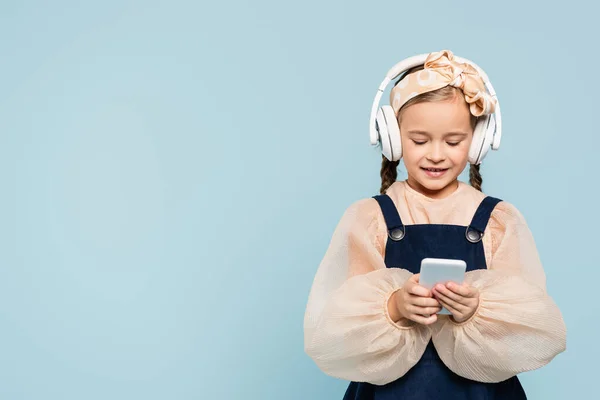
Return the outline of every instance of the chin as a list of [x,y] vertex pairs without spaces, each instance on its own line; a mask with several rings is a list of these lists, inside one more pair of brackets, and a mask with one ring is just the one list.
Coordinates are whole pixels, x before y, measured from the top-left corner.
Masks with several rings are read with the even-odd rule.
[[418,182],[422,187],[428,191],[433,192],[437,192],[442,190],[452,184],[457,180],[458,176],[452,176],[446,176],[442,178],[437,179],[426,176],[419,176]]

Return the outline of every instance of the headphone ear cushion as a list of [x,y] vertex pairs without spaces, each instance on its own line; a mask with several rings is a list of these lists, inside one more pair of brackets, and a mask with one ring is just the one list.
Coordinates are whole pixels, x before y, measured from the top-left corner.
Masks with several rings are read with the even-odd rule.
[[[468,160],[470,164],[477,165],[481,163],[487,152],[485,148],[486,136],[489,136],[489,131],[490,117],[491,116],[487,115],[479,118],[475,127],[473,134],[473,139],[469,151]],[[489,140],[488,145],[489,147]]]
[[381,145],[381,149],[382,153],[387,159],[391,161],[392,157],[392,152],[390,140],[388,132],[388,127],[386,119],[383,113],[382,107],[377,110],[375,124],[376,128],[379,138],[379,142]]
[[392,107],[388,105],[381,106],[381,111],[382,115],[386,122],[387,132],[390,150],[388,160],[393,161],[399,161],[402,156],[402,148],[401,143],[400,132],[396,116],[394,111]]

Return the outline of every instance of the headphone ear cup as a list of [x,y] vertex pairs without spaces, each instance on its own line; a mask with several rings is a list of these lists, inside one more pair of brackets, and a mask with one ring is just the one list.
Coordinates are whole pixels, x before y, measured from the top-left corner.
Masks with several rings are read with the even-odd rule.
[[[468,160],[470,164],[479,165],[487,153],[486,144],[487,141],[487,148],[490,144],[490,141],[485,139],[491,139],[490,130],[490,115],[488,115],[479,118],[475,127],[473,134],[473,139],[469,151]],[[493,131],[491,133],[493,136]]]
[[387,123],[385,116],[384,116],[382,108],[377,109],[375,125],[379,138],[379,142],[381,145],[381,149],[382,153],[387,159],[391,161],[392,157],[392,152]]
[[402,149],[399,128],[395,113],[392,107],[388,105],[383,105],[380,109],[382,119],[385,121],[388,151],[384,154],[389,161],[397,161],[401,159],[402,155]]

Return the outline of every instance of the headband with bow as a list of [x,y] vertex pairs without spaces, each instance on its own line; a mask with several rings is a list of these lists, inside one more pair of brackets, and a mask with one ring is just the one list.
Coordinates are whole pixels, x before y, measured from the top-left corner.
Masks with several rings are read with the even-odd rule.
[[390,103],[396,115],[401,107],[410,99],[420,94],[436,90],[449,85],[461,89],[467,102],[470,106],[470,112],[475,116],[492,114],[495,110],[496,101],[486,90],[484,82],[477,70],[469,64],[456,61],[453,54],[450,50],[430,53],[425,62],[423,70],[416,71],[407,75],[390,91]]

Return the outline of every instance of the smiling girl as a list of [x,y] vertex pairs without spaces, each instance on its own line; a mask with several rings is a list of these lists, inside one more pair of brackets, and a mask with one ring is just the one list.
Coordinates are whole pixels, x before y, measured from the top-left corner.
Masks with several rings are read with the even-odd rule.
[[[304,323],[306,351],[324,373],[350,381],[344,399],[411,400],[448,399],[526,399],[517,374],[544,366],[566,348],[566,329],[559,309],[547,293],[544,273],[533,237],[522,214],[512,204],[482,193],[479,165],[491,145],[499,146],[499,105],[487,77],[479,67],[444,50],[423,56],[423,60],[402,62],[392,69],[394,77],[403,74],[390,93],[390,106],[383,106],[377,117],[379,138],[383,153],[380,195],[354,202],[343,214],[315,276],[308,300]],[[420,261],[427,257],[465,260],[467,267],[464,283],[439,284],[429,290],[419,284]],[[404,162],[408,177],[405,181],[396,181],[400,157]],[[470,186],[457,179],[470,163]],[[452,315],[436,314],[444,306]]]

